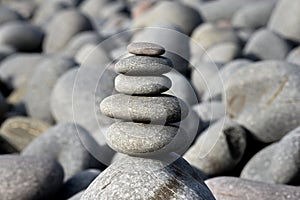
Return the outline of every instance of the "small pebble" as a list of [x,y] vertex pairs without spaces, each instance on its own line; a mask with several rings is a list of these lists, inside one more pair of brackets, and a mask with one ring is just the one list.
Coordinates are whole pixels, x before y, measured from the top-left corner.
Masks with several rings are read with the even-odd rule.
[[137,55],[155,56],[159,56],[165,53],[165,49],[159,45],[151,43],[141,42],[137,43],[132,43],[129,45],[128,45],[127,49],[129,52],[130,53]]

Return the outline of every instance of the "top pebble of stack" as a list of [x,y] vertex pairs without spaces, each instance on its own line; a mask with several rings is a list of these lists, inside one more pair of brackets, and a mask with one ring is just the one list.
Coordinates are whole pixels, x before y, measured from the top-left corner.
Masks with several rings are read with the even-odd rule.
[[164,54],[165,53],[165,49],[161,46],[156,44],[143,42],[138,42],[140,43],[131,43],[127,48],[127,49],[129,52],[129,53],[137,55],[155,56],[159,56]]

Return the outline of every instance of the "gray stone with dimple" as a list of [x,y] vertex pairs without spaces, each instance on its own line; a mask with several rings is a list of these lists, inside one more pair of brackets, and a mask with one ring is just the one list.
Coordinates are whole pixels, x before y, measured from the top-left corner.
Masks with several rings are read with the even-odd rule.
[[44,32],[42,31],[37,27],[25,22],[19,21],[13,21],[3,24],[0,28],[0,43],[3,44],[9,45],[20,51],[39,51],[41,48],[43,42],[44,36]]
[[56,52],[64,48],[65,45],[69,42],[72,37],[81,32],[91,30],[93,29],[90,20],[84,15],[78,11],[74,9],[67,9],[69,10],[59,12],[52,18],[47,27],[47,32],[43,46],[43,50],[47,53],[51,53]]
[[148,95],[153,95],[160,94],[170,89],[172,84],[171,80],[165,76],[128,76],[120,74],[115,79],[115,87],[118,92],[126,94]]
[[300,153],[300,126],[289,133],[285,136],[278,142],[271,145],[265,148],[259,152],[247,163],[242,172],[241,175],[242,178],[254,180],[264,182],[280,184],[298,184],[300,181],[299,173],[300,165],[300,161],[299,157]]
[[1,62],[0,69],[0,77],[10,88],[14,89],[26,86],[30,79],[36,68],[38,63],[42,60],[43,56],[41,54],[37,54],[31,53],[33,54],[21,53],[17,53],[8,57],[4,60]]
[[196,141],[194,145],[184,154],[184,158],[192,165],[197,168],[201,170],[208,175],[215,175],[230,171],[236,166],[243,156],[245,151],[247,142],[246,137],[246,131],[240,126],[236,123],[225,118],[221,119],[210,127],[203,133],[199,137]]
[[122,59],[116,63],[115,68],[116,72],[121,73],[127,75],[160,75],[168,72],[171,71],[172,67],[173,67],[172,63],[168,58],[162,57],[141,56],[132,56]]
[[109,146],[118,152],[123,153],[129,155],[141,156],[158,155],[162,153],[171,152],[175,151],[179,148],[186,143],[187,136],[185,132],[181,129],[175,126],[166,126],[151,124],[147,124],[127,122],[117,122],[110,126],[107,132],[106,137],[107,142]]
[[70,198],[71,197],[76,194],[85,190],[92,182],[101,172],[100,170],[96,169],[88,169],[83,171],[82,171],[68,179],[64,184],[61,189],[60,196],[64,199]]
[[0,155],[0,193],[1,199],[9,200],[13,200],[17,199],[19,200],[48,199],[53,199],[60,188],[62,186],[64,174],[62,167],[54,160],[48,158],[44,155],[41,157],[29,156],[7,155]]
[[25,107],[28,114],[33,117],[50,123],[54,122],[50,107],[50,99],[52,91],[57,81],[63,74],[77,65],[74,60],[68,57],[64,57],[57,55],[53,55],[45,58],[40,62],[35,70],[35,72],[31,75],[31,79],[28,84],[24,100]]
[[299,200],[300,196],[299,187],[290,186],[277,184],[270,184],[254,181],[247,180],[239,178],[231,177],[219,177],[211,179],[205,181],[205,182],[212,192],[217,200],[238,200],[243,199],[268,200]]
[[283,0],[279,0],[275,7],[268,24],[268,28],[282,36],[283,38],[288,39],[294,41],[298,43],[300,42],[300,11],[299,13],[300,5],[300,1],[298,0],[288,0],[290,1]]
[[299,102],[300,96],[299,86],[300,82],[300,70],[299,66],[287,62],[271,61],[264,61],[251,64],[239,70],[231,76],[230,80],[225,83],[223,97],[226,107],[228,116],[246,128],[259,140],[267,143],[277,141],[290,131],[299,126],[300,112]]
[[187,116],[188,109],[185,103],[181,100],[173,96],[165,95],[144,97],[146,96],[130,96],[122,94],[116,94],[106,98],[101,102],[100,107],[102,113],[110,117],[115,118],[127,120],[131,120],[137,122],[150,122],[162,124],[179,122]]
[[159,56],[165,53],[165,49],[159,45],[153,43],[139,42],[137,43],[133,43],[129,44],[127,48],[128,52],[136,55],[140,55],[155,56]]
[[295,64],[300,65],[300,47],[298,47],[296,48],[289,52],[289,53],[286,59],[287,59],[287,61]]
[[[266,29],[260,29],[254,33],[247,43],[243,51],[243,54],[247,56],[253,57],[257,59],[264,60],[281,60],[285,59],[286,55],[287,55],[291,48],[286,41],[276,34]],[[276,46],[276,48],[270,48],[270,44]]]
[[195,172],[192,168],[184,159],[180,158],[171,164],[158,160],[133,157],[126,157],[123,159],[114,163],[97,177],[94,182],[90,185],[81,198],[83,200],[92,200],[99,199],[110,200],[117,199],[121,200],[134,199],[181,199],[192,200],[196,199],[201,200],[214,200],[213,196],[203,181]]
[[[31,143],[22,151],[22,155],[43,156],[49,156],[55,159],[63,166],[65,174],[65,179],[67,179],[79,172],[85,169],[99,166],[99,162],[93,157],[87,149],[90,147],[96,149],[100,148],[98,144],[94,140],[87,131],[78,125],[71,123],[64,123],[56,125],[54,128],[49,129],[37,138]],[[86,147],[85,144],[89,144],[91,146]]]

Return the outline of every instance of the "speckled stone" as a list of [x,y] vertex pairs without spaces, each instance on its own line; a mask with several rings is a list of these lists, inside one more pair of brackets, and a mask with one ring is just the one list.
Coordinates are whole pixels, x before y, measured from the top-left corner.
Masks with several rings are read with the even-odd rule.
[[230,171],[232,169],[236,166],[243,156],[245,151],[247,142],[246,137],[246,131],[240,126],[234,122],[227,119],[220,119],[220,120],[207,129],[205,132],[200,135],[193,146],[184,154],[184,158],[192,165],[197,168],[201,170],[208,175],[215,175]]
[[223,98],[226,103],[226,107],[228,116],[236,121],[247,129],[259,140],[266,143],[280,140],[284,135],[298,126],[299,126],[300,112],[299,102],[300,96],[299,88],[300,80],[300,70],[299,66],[287,62],[271,61],[264,61],[251,64],[239,70],[231,76],[230,80],[226,82]]
[[172,63],[168,58],[164,57],[139,56],[131,56],[126,58],[122,59],[116,63],[115,68],[116,72],[123,74],[130,75],[160,75],[168,72],[171,71],[173,66]]
[[300,166],[299,161],[300,163],[300,126],[289,133],[285,136],[278,142],[266,147],[256,154],[246,165],[243,170],[241,174],[241,178],[249,179],[264,182],[280,184],[299,184],[300,182],[299,174]]
[[[65,174],[65,179],[67,179],[81,171],[88,168],[99,167],[100,163],[91,155],[87,148],[92,148],[99,149],[99,146],[90,135],[87,131],[78,125],[70,123],[61,123],[48,130],[36,139],[22,151],[22,155],[43,156],[49,156],[55,159],[63,166]],[[84,146],[84,144],[89,144],[89,146]]]
[[131,95],[131,94],[140,95],[155,95],[160,94],[170,89],[172,84],[171,80],[165,76],[128,76],[120,74],[115,79],[115,87],[118,92]]
[[42,133],[47,130],[50,126],[48,123],[36,119],[25,117],[14,117],[6,120],[2,125],[0,131],[0,135],[10,144],[16,149],[21,152],[25,147]]
[[114,163],[97,177],[93,183],[88,188],[82,196],[82,200],[90,200],[101,199],[110,200],[117,199],[121,200],[136,199],[151,199],[155,200],[164,199],[209,200],[214,200],[213,196],[201,179],[184,159],[180,158],[173,163],[167,166],[167,163],[157,160],[148,159],[133,157],[126,157],[123,159]]
[[140,55],[155,56],[159,56],[165,53],[165,49],[161,46],[156,44],[143,42],[139,42],[137,43],[133,43],[129,44],[127,48],[128,52],[136,55]]
[[136,122],[150,122],[162,124],[178,122],[187,116],[188,109],[185,103],[181,100],[173,96],[166,95],[146,97],[142,96],[130,96],[122,94],[117,94],[108,97],[101,102],[100,107],[102,113],[110,117],[115,118],[127,120],[132,120]]
[[92,182],[101,172],[100,170],[96,169],[87,169],[69,178],[64,184],[61,189],[60,193],[60,197],[64,199],[67,199],[71,197],[80,192],[84,191]]
[[146,156],[168,152],[174,151],[180,147],[180,145],[185,143],[186,135],[182,130],[175,126],[166,126],[150,124],[135,123],[129,122],[117,122],[110,126],[107,132],[106,137],[107,142],[109,146],[118,152],[124,153],[128,155]]
[[21,156],[15,155],[2,155],[0,158],[0,189],[1,199],[9,200],[13,200],[17,199],[19,200],[48,199],[55,199],[55,195],[59,190],[62,185],[63,181],[64,173],[62,167],[58,163],[51,159],[46,157]]
[[242,179],[233,177],[218,177],[211,179],[205,181],[205,182],[212,192],[217,200],[239,200],[243,199],[268,200],[296,200],[300,199],[299,187],[296,187],[284,185],[270,184],[259,182]]

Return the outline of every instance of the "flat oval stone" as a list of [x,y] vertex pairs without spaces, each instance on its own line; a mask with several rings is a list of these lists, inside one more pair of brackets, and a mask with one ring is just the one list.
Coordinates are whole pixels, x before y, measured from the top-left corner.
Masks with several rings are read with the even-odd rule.
[[126,94],[148,95],[151,95],[160,94],[170,89],[172,84],[171,80],[165,76],[127,76],[120,74],[115,79],[115,87],[118,92]]
[[161,46],[156,44],[144,42],[139,42],[135,43],[132,43],[128,45],[127,49],[129,52],[130,53],[137,55],[144,55],[153,56],[157,56],[161,55],[165,53],[165,49]]
[[164,150],[164,152],[170,152],[173,150],[172,145],[169,145],[175,137],[179,130],[179,128],[175,126],[165,126],[159,125],[138,123],[128,122],[117,122],[110,126],[107,132],[106,137],[107,142],[109,146],[113,149],[118,152],[123,153],[130,155],[148,155],[151,153],[159,151],[160,153],[162,152],[158,150]]
[[173,96],[165,95],[151,97],[137,96],[130,96],[122,94],[116,94],[111,96],[110,96],[103,100],[100,105],[101,112],[109,117],[127,120],[131,120],[137,122],[152,122],[157,124],[174,123],[180,121],[187,116],[188,109],[185,103],[181,100]]
[[116,72],[123,74],[130,75],[160,75],[168,72],[172,70],[173,65],[171,61],[168,58],[164,57],[139,56],[131,56],[126,58],[122,59],[116,63],[115,68]]
[[0,131],[0,136],[4,138],[6,142],[13,146],[16,150],[20,151],[24,149],[27,145],[40,135],[43,132],[47,130],[50,126],[49,124],[39,120],[27,117],[16,117],[6,120],[2,125]]

